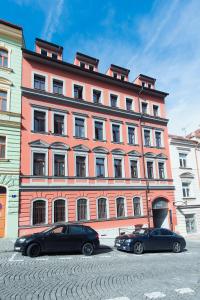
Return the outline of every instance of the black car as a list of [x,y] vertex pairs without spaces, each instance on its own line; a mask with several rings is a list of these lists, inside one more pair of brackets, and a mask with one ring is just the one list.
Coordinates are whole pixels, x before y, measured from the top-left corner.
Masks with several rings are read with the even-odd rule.
[[35,257],[40,255],[42,253],[58,252],[63,253],[68,252],[79,251],[86,255],[91,255],[95,249],[99,247],[99,238],[98,234],[95,230],[88,226],[81,225],[75,224],[58,224],[53,226],[46,230],[39,233],[35,233],[30,235],[23,236],[17,239],[14,246],[14,250],[22,253],[22,255],[27,255],[31,257]]
[[130,234],[126,234],[116,237],[115,242],[115,247],[119,250],[123,250],[128,252],[132,252],[136,254],[141,254],[146,251],[161,251],[168,250],[177,253],[181,252],[185,248],[186,244],[185,239],[181,236],[170,230],[162,228],[153,228],[149,229],[141,229]]

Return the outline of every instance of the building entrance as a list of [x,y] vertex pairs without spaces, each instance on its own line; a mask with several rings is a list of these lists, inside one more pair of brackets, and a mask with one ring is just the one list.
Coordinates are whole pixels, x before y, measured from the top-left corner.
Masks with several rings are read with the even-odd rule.
[[159,228],[169,228],[169,216],[168,203],[166,199],[162,198],[159,198],[154,201],[152,206],[153,216],[153,221],[154,227]]

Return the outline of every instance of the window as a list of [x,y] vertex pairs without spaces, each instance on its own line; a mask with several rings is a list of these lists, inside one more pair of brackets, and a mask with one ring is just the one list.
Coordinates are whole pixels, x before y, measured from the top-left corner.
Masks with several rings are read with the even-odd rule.
[[32,220],[32,222],[33,225],[41,224],[45,224],[46,222],[46,202],[43,200],[38,200],[33,202]]
[[151,84],[148,83],[148,88],[151,89]]
[[54,157],[54,176],[61,176],[59,177],[65,176],[65,155],[59,154],[55,154]]
[[61,199],[59,199],[54,201],[54,220],[55,224],[57,222],[62,222],[66,221],[65,202],[65,200]]
[[54,114],[54,133],[60,135],[64,135],[64,116],[59,114]]
[[87,200],[85,199],[79,199],[77,202],[77,220],[80,221],[84,221],[88,219],[87,204]]
[[186,230],[188,234],[191,233],[195,233],[197,231],[196,228],[195,214],[187,214],[189,215],[185,215]]
[[74,98],[77,99],[83,99],[83,86],[78,85],[74,85]]
[[38,176],[45,176],[45,160],[46,158],[45,153],[33,153],[33,175]]
[[105,177],[105,158],[100,157],[98,158],[97,156],[96,161],[96,176],[99,177]]
[[131,174],[131,178],[138,178],[138,165],[137,167],[138,163],[137,160],[131,160],[130,162]]
[[187,166],[187,154],[183,153],[179,153],[179,163],[181,168],[186,168]]
[[8,66],[8,51],[4,50],[5,49],[0,49],[0,67],[4,67],[7,68]]
[[97,121],[95,121],[95,139],[97,140],[101,140],[102,142],[103,138],[103,122]]
[[110,97],[110,101],[111,107],[117,107],[117,102],[118,96],[111,94]]
[[120,125],[114,124],[112,124],[112,134],[113,140],[111,141],[118,143],[120,143]]
[[117,73],[113,72],[113,77],[116,78],[117,78]]
[[95,90],[93,90],[93,102],[96,103],[101,103],[101,91]]
[[6,137],[0,136],[0,159],[5,159],[6,153]]
[[41,90],[45,90],[45,76],[34,74],[34,88],[37,89]]
[[160,229],[160,235],[168,236],[172,236],[173,234],[173,232],[169,230],[161,228]]
[[7,111],[7,92],[5,91],[0,90],[0,110],[3,111]]
[[125,80],[125,76],[123,75],[121,75],[121,80],[124,81]]
[[128,127],[128,143],[133,145],[134,143],[135,145],[135,128],[131,127]]
[[58,56],[56,53],[52,53],[52,59],[53,59],[57,60]]
[[144,133],[144,146],[148,147],[151,146],[150,135],[150,130],[146,130],[145,128]]
[[63,82],[59,80],[55,79],[53,79],[53,93],[58,94],[63,94]]
[[147,176],[149,179],[153,179],[154,178],[153,169],[153,162],[148,161],[147,164]]
[[132,103],[133,103],[132,99],[126,98],[126,109],[129,111],[133,110],[132,109]]
[[46,112],[42,111],[34,110],[34,131],[39,132],[45,132],[46,130]]
[[155,134],[156,147],[159,148],[162,146],[161,139],[161,132],[156,131]]
[[164,179],[165,177],[165,172],[164,163],[162,162],[158,162],[159,177],[160,179]]
[[89,69],[90,71],[94,71],[94,66],[93,65],[89,65]]
[[85,119],[76,117],[75,120],[75,136],[77,137],[81,137],[79,138],[85,137]]
[[81,235],[85,234],[85,227],[74,225],[70,225],[69,228],[69,234],[72,235]]
[[114,159],[114,174],[115,178],[122,178],[122,159]]
[[41,49],[41,55],[46,56],[47,56],[47,51],[43,49]]
[[145,82],[142,82],[142,87],[145,87]]
[[182,182],[182,187],[183,197],[190,197],[190,183],[188,182]]
[[82,156],[76,156],[76,176],[79,177],[86,177],[86,157]]
[[101,198],[97,200],[98,202],[98,219],[106,219],[107,217],[107,200],[105,198]]
[[80,61],[80,66],[81,68],[85,68],[85,63],[81,62]]
[[144,102],[142,102],[142,112],[143,114],[147,114],[147,112],[148,104]]
[[139,197],[135,197],[134,199],[133,197],[133,204],[134,216],[140,216],[141,215],[141,211],[140,198]]
[[159,108],[157,105],[153,105],[153,114],[156,118],[158,116],[158,112]]
[[57,227],[51,230],[50,232],[53,234],[64,234],[66,230],[66,227],[64,226],[60,226],[58,227]]
[[125,215],[125,209],[124,198],[120,197],[116,199],[117,214],[117,218],[124,217]]

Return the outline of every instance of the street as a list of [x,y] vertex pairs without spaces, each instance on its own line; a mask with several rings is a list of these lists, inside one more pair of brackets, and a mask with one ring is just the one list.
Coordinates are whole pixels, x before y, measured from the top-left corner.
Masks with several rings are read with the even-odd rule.
[[99,299],[103,300],[112,299],[118,300],[163,299],[169,300],[178,299],[200,299],[200,242],[194,241],[187,242],[187,250],[180,254],[168,253],[148,253],[141,255],[137,255],[121,252],[108,247],[101,249],[94,255],[89,257],[79,254],[57,255],[44,255],[38,258],[23,257],[20,253],[12,252],[13,242],[14,241],[3,239],[0,242],[0,300],[17,299],[77,299]]

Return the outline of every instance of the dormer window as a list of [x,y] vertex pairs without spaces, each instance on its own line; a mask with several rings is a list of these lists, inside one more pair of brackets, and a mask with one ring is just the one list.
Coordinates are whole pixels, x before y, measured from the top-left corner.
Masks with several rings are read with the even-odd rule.
[[47,51],[43,49],[41,49],[41,55],[46,56],[47,56]]
[[125,80],[125,76],[123,75],[121,75],[121,80],[124,81]]
[[145,87],[145,82],[142,82],[142,87]]
[[152,84],[148,83],[148,88],[151,89],[151,85]]
[[4,50],[5,49],[0,49],[0,67],[4,67],[7,68],[8,66],[8,51]]
[[85,63],[81,62],[80,63],[80,67],[84,69],[85,67]]
[[90,71],[94,71],[94,66],[93,65],[89,65],[89,69]]
[[117,73],[113,72],[113,77],[116,78],[117,78]]
[[52,59],[58,60],[56,59],[58,59],[58,55],[56,53],[52,53]]

